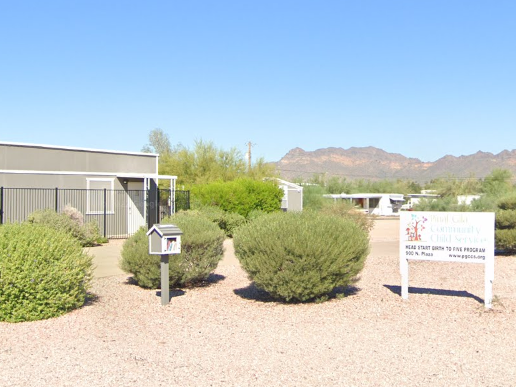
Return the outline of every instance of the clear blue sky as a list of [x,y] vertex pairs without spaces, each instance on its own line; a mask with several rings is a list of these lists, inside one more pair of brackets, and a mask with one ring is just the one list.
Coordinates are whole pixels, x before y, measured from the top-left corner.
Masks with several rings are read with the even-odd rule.
[[140,151],[152,129],[161,128],[168,134],[172,143],[192,147],[196,140],[212,141],[220,149],[236,148],[245,153],[247,141],[253,142],[253,156],[276,162],[294,147],[310,151],[327,147],[356,147],[371,146],[432,162],[447,154],[458,156],[483,151],[496,153],[516,148],[516,1],[454,0],[233,0],[142,0],[0,1],[0,141],[34,143],[117,150]]

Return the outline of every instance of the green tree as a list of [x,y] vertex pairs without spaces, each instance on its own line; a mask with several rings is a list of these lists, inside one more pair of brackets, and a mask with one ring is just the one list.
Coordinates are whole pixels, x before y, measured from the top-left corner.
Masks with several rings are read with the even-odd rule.
[[448,176],[432,180],[426,187],[428,189],[434,189],[437,193],[443,197],[456,197],[459,195],[467,195],[476,194],[480,193],[482,189],[480,181],[472,175],[467,178],[457,178],[452,175],[448,175]]
[[272,212],[280,210],[282,198],[284,194],[283,190],[273,181],[262,181],[245,178],[242,178],[227,182],[218,181],[207,184],[198,184],[192,187],[192,206],[194,209],[201,206],[216,206],[225,211],[237,213],[247,218],[250,212],[255,211]]
[[325,202],[331,200],[323,197],[323,195],[327,193],[324,187],[319,185],[311,184],[303,186],[303,208],[306,210],[310,209],[311,210],[317,211],[323,208]]
[[180,144],[173,148],[167,156],[159,159],[159,173],[162,174],[178,176],[177,183],[189,187],[195,184],[204,184],[217,181],[221,181],[225,182],[245,177],[258,180],[268,177],[272,177],[276,176],[275,167],[271,164],[267,164],[261,159],[257,160],[252,167],[250,171],[247,171],[247,163],[242,153],[235,148],[228,150],[219,149],[211,142],[206,142],[202,140],[197,140],[192,150]]
[[156,128],[149,133],[149,143],[142,148],[142,152],[149,153],[156,153],[163,157],[171,153],[171,146],[169,138],[167,134],[160,128]]
[[486,176],[482,183],[482,192],[488,195],[496,197],[500,197],[505,195],[513,190],[513,186],[511,182],[512,176],[512,172],[508,170],[502,169],[495,169],[487,176]]

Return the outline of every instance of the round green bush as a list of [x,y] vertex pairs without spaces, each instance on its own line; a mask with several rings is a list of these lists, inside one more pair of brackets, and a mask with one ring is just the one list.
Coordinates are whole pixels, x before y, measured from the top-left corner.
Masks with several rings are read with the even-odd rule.
[[498,210],[496,213],[495,222],[497,230],[498,229],[512,229],[516,228],[516,210]]
[[283,190],[273,181],[262,181],[246,178],[240,178],[235,180],[225,182],[219,181],[206,184],[197,184],[191,189],[194,209],[200,205],[209,206],[216,206],[229,213],[237,213],[246,218],[251,210],[261,210],[268,213],[280,210],[282,198],[284,194]]
[[[169,256],[169,281],[171,287],[178,287],[189,286],[204,281],[217,266],[223,255],[224,232],[213,223],[204,217],[186,212],[182,212],[162,220],[161,224],[173,224],[179,227],[183,233],[181,237],[181,253]],[[125,272],[132,273],[135,280],[140,286],[147,288],[158,288],[160,284],[160,255],[148,255],[148,238],[146,230],[142,228],[124,243],[121,254],[122,258],[120,266]]]
[[68,213],[58,213],[51,209],[38,210],[30,214],[28,218],[28,223],[41,224],[61,232],[66,232],[70,234],[80,242],[83,247],[87,247],[94,246],[100,238],[100,231],[97,224],[95,222],[83,223],[82,218],[82,214],[75,209],[71,208],[72,209],[67,209]]
[[502,210],[516,210],[516,195],[512,194],[504,197],[499,200],[497,204],[497,207]]
[[502,252],[508,253],[512,253],[516,252],[516,229],[496,229],[495,232],[495,245],[496,249]]
[[363,229],[368,232],[370,232],[374,226],[375,217],[364,213],[355,209],[353,204],[348,202],[340,202],[326,201],[323,205],[319,212],[324,214],[337,216],[351,220]]
[[369,251],[369,242],[368,233],[350,219],[307,211],[300,213],[289,212],[265,215],[238,229],[234,237],[235,252],[242,266],[256,286],[266,291],[273,297],[287,301],[305,301],[325,297],[337,287],[347,287],[362,269]]
[[83,305],[85,301],[92,274],[92,257],[84,253],[78,241],[68,234],[40,225],[26,223],[24,224],[8,224],[0,226],[0,321],[14,322],[39,320],[58,316]]
[[225,211],[218,207],[214,206],[199,206],[194,210],[186,211],[190,214],[195,214],[199,216],[203,216],[214,223],[220,228],[224,231],[225,235],[230,238],[232,237],[235,230],[240,226],[245,223],[246,223],[246,219],[241,215],[237,213],[233,212],[229,212]]

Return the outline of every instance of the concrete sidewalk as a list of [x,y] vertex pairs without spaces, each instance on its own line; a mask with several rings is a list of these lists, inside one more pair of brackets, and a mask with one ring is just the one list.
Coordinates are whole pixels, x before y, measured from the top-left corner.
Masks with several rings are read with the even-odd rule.
[[108,243],[98,246],[88,248],[84,249],[87,253],[94,256],[93,262],[95,267],[94,272],[94,277],[99,278],[117,275],[127,274],[119,268],[119,262],[121,255],[122,246],[126,239],[111,239]]

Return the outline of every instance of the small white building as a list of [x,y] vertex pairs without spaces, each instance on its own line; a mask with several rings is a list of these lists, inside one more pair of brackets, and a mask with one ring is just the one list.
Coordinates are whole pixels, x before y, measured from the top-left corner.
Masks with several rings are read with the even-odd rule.
[[324,197],[331,198],[335,200],[349,200],[355,207],[364,212],[373,215],[385,216],[394,215],[399,215],[399,211],[402,205],[405,200],[403,194],[393,194],[371,193],[360,193],[358,194],[336,194],[324,195]]
[[423,190],[421,194],[408,194],[408,199],[407,203],[403,205],[401,209],[404,210],[412,210],[415,205],[419,203],[421,199],[432,200],[438,199],[441,195],[434,194],[429,192],[437,192],[433,190]]
[[279,187],[284,190],[284,195],[282,199],[281,208],[284,211],[303,211],[303,187],[299,185],[281,179],[277,179]]
[[472,202],[481,198],[481,195],[461,195],[457,196],[458,205],[471,205]]

